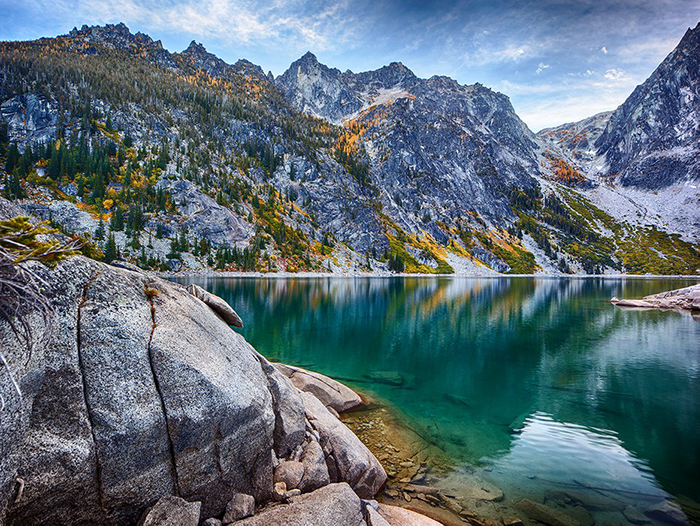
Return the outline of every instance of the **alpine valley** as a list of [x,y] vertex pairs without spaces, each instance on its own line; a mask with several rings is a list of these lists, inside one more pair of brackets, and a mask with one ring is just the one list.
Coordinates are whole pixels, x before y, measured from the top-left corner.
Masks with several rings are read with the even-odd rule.
[[419,78],[400,62],[361,74],[323,66],[312,53],[306,53],[277,78],[244,59],[229,65],[195,42],[180,53],[172,53],[146,35],[119,24],[77,28],[66,35],[27,42],[0,42],[0,179],[4,196],[17,202],[27,213],[52,221],[66,233],[92,237],[106,260],[125,259],[142,267],[167,271],[221,270],[275,272],[495,274],[560,273],[700,274],[700,25],[690,30],[650,77],[616,110],[534,134],[519,118],[507,97],[480,84],[464,85],[446,77]]

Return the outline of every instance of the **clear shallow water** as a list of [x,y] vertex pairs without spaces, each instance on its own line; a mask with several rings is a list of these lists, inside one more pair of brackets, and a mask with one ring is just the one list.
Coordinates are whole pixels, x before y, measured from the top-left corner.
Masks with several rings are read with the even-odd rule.
[[[188,278],[227,300],[243,318],[246,327],[240,331],[262,354],[279,361],[310,368],[372,391],[401,410],[421,432],[433,438],[455,461],[458,468],[449,483],[456,484],[476,475],[503,489],[508,504],[525,497],[541,502],[552,490],[588,489],[643,510],[667,496],[682,496],[700,502],[700,320],[674,312],[623,310],[606,303],[613,296],[630,298],[695,284],[694,280],[672,279],[432,278],[325,278],[303,279]],[[367,378],[377,374],[392,385]],[[601,519],[619,523],[621,514]]]

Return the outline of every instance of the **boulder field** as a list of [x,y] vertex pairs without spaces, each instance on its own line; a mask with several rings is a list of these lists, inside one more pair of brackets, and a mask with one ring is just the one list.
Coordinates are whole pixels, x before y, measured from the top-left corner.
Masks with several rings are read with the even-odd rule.
[[29,304],[26,315],[35,331],[32,351],[15,338],[10,326],[0,320],[0,340],[7,365],[0,364],[0,525],[41,524],[218,524],[242,520],[242,524],[400,524],[386,519],[373,498],[385,482],[386,474],[379,462],[335,414],[360,402],[356,394],[329,378],[306,371],[271,364],[227,324],[237,320],[217,298],[137,271],[111,266],[78,256],[63,262],[53,269],[38,265],[31,268],[41,281],[51,304],[50,322]]

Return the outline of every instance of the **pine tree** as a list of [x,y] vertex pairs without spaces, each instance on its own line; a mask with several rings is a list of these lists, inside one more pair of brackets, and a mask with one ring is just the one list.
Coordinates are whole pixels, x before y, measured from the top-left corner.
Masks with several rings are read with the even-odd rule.
[[105,246],[104,253],[105,254],[104,259],[107,263],[109,263],[120,258],[120,254],[117,246],[114,234],[110,233],[109,237]]
[[5,178],[5,197],[9,200],[13,200],[20,199],[26,197],[26,193],[22,187],[19,176],[15,173],[10,175]]
[[7,156],[5,167],[6,172],[12,173],[14,169],[17,165],[20,158],[20,154],[16,144],[13,143],[10,147],[8,151]]
[[102,214],[100,214],[98,225],[98,226],[95,232],[95,238],[99,240],[103,240],[105,236],[105,231],[104,224],[102,218]]

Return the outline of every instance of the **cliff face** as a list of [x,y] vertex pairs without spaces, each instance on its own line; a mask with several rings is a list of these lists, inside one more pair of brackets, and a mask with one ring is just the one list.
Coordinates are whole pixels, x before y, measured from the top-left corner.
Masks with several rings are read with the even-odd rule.
[[392,218],[409,231],[418,234],[425,230],[444,242],[446,235],[430,218],[439,219],[449,224],[471,211],[501,226],[513,217],[506,195],[511,188],[533,187],[540,170],[537,139],[517,116],[508,98],[479,84],[464,86],[447,77],[418,78],[401,63],[393,63],[377,70],[360,73],[344,72],[321,65],[313,54],[307,53],[274,81],[295,109],[340,124],[352,130],[352,137],[365,146],[369,167],[367,182],[379,190],[381,202]]
[[700,25],[688,30],[680,42],[643,84],[639,85],[620,107],[613,112],[606,112],[578,122],[540,131],[537,135],[547,144],[556,144],[585,172],[595,177],[602,176],[623,186],[644,190],[659,190],[673,185],[693,182],[700,179],[700,94]]
[[[234,491],[251,495],[260,506],[273,496],[273,471],[282,461],[302,458],[306,492],[330,482],[346,482],[363,498],[372,498],[387,477],[378,462],[350,431],[332,416],[320,402],[306,400],[301,393],[213,311],[179,285],[75,256],[52,270],[39,265],[32,270],[47,283],[46,294],[52,305],[53,329],[43,344],[30,353],[14,338],[9,325],[0,321],[0,338],[9,368],[1,368],[0,471],[0,524],[55,523],[129,524],[135,522],[146,507],[168,494],[202,502],[202,518],[221,516]],[[38,338],[46,329],[37,311],[27,313]],[[10,373],[17,383],[18,391],[10,380]]]

